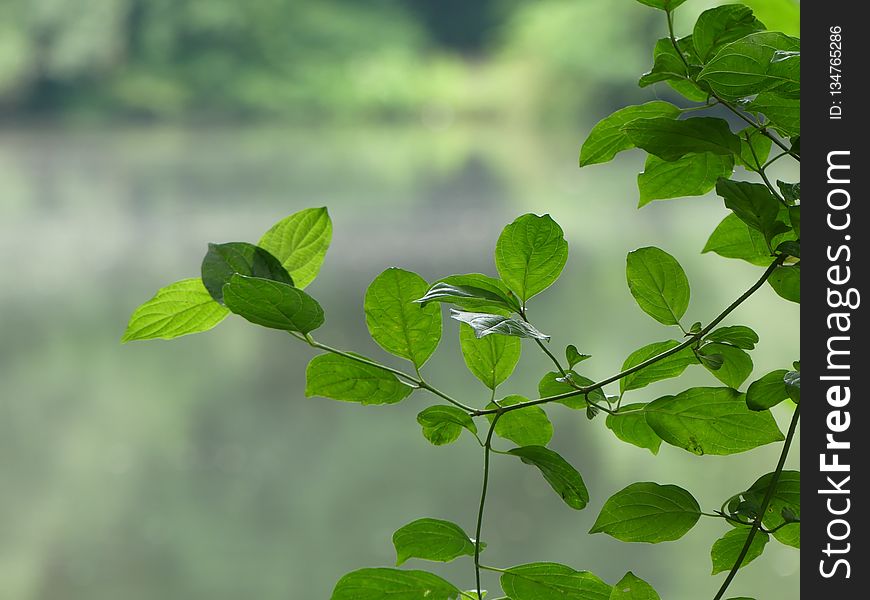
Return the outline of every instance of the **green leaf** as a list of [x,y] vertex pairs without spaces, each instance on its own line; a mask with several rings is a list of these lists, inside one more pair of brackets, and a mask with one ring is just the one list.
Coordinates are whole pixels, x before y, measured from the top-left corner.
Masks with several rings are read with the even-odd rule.
[[706,152],[698,154],[688,154],[674,161],[665,161],[653,155],[647,156],[644,171],[638,174],[637,181],[640,196],[638,206],[640,208],[653,201],[675,198],[704,195],[714,188],[717,180],[721,177],[729,177],[733,171],[734,163],[730,155],[720,155]]
[[695,24],[692,36],[696,54],[703,63],[716,54],[724,45],[742,38],[751,33],[764,30],[766,26],[754,17],[752,10],[748,7],[740,4],[730,4],[709,9],[700,14]]
[[779,234],[789,230],[788,226],[778,218],[780,214],[780,203],[765,185],[733,180],[720,179],[716,185],[716,192],[724,198],[726,207],[730,209],[745,223],[750,227],[760,232],[769,243]]
[[609,600],[660,600],[660,597],[652,586],[629,571],[625,575],[613,588]]
[[201,273],[203,284],[213,298],[220,303],[224,303],[223,297],[224,287],[235,274],[275,281],[291,286],[295,285],[293,279],[279,261],[267,251],[255,245],[243,242],[232,242],[221,244],[209,244],[207,252],[201,264]]
[[320,270],[332,238],[332,223],[326,207],[305,209],[287,217],[274,225],[263,235],[258,244],[278,259],[290,275],[298,288],[303,289],[313,281]]
[[[712,574],[729,571],[734,567],[750,532],[751,527],[739,527],[729,531],[714,543],[711,550],[712,567]],[[744,567],[762,554],[769,539],[768,533],[757,531],[750,545],[747,553],[738,568]]]
[[576,347],[572,343],[566,347],[565,355],[570,369],[572,369],[577,364],[590,358],[592,356],[589,354],[580,353]]
[[800,100],[783,98],[771,92],[765,92],[758,95],[745,106],[746,110],[756,115],[764,115],[775,129],[787,137],[792,137],[800,135]]
[[589,533],[605,533],[624,542],[638,542],[657,543],[679,539],[684,535],[696,524],[700,517],[700,508],[697,502],[689,492],[675,485],[662,485],[652,482],[638,482],[630,485],[610,497],[605,503],[595,523]]
[[727,258],[734,258],[744,260],[756,266],[768,266],[774,259],[762,234],[754,229],[749,228],[736,214],[731,213],[719,224],[711,235],[703,249],[702,253],[713,252]]
[[[496,424],[495,433],[500,437],[514,442],[519,446],[546,446],[553,434],[553,427],[544,410],[539,406],[531,406],[526,408],[518,409],[503,413]],[[487,409],[511,406],[519,403],[528,401],[528,399],[518,395],[512,395],[499,400],[497,404],[493,403],[487,404]],[[491,423],[495,416],[488,413],[487,418]]]
[[[789,220],[795,234],[799,239],[801,230],[800,225],[800,206],[790,206],[788,209]],[[799,185],[799,183],[795,185]]]
[[445,580],[429,572],[414,570],[402,570],[386,568],[368,568],[352,572],[342,577],[338,582],[331,596],[331,600],[383,600],[387,597],[391,600],[454,600],[459,598],[460,590]]
[[[679,376],[687,366],[698,362],[691,350],[687,347],[645,368],[625,376],[620,381],[620,393],[635,389],[640,389],[654,382]],[[624,362],[621,370],[624,371],[679,345],[675,339],[649,344],[631,353]]]
[[556,563],[541,562],[512,567],[504,572],[500,579],[501,587],[511,600],[549,600],[558,598],[560,600],[610,600],[611,587],[589,571],[577,571],[567,566]]
[[798,404],[800,403],[800,371],[790,371],[784,375],[783,379],[785,384],[786,390],[791,400]]
[[425,560],[441,562],[449,562],[461,556],[475,556],[475,544],[460,526],[448,521],[429,518],[422,518],[403,526],[394,533],[392,539],[397,555],[396,566],[401,565],[410,558],[417,558]]
[[470,325],[462,324],[460,328],[460,342],[462,354],[466,365],[471,373],[489,388],[493,390],[511,376],[521,356],[521,342],[518,337],[499,335],[489,335],[479,339]]
[[758,132],[755,128],[750,126],[738,133],[741,141],[741,150],[737,161],[748,170],[756,172],[760,172],[769,157],[772,145],[772,140],[768,137]]
[[672,11],[687,0],[636,0],[642,4],[667,11]]
[[640,118],[663,117],[675,119],[680,115],[680,108],[670,103],[662,101],[653,101],[640,105],[629,106],[615,112],[601,121],[593,127],[581,149],[579,162],[581,167],[598,163],[604,163],[610,161],[620,152],[634,148],[634,144],[622,130],[623,126],[632,121]]
[[705,356],[720,356],[722,360],[721,366],[715,369],[708,369],[719,381],[732,388],[739,388],[752,372],[754,363],[748,353],[738,347],[722,343],[715,342],[704,345],[699,352]]
[[661,249],[654,247],[644,247],[631,252],[627,256],[626,274],[629,288],[638,305],[648,314],[658,321],[666,325],[677,325],[688,307],[690,293],[689,284],[683,269],[675,258]]
[[[784,470],[781,474],[767,510],[762,519],[762,524],[766,529],[771,530],[781,527],[772,534],[779,542],[800,549],[800,523],[790,523],[784,526],[785,520],[782,514],[784,508],[789,509],[795,518],[800,518],[800,471]],[[773,477],[773,473],[768,473],[757,480],[743,495],[747,500],[760,506]]]
[[466,412],[454,406],[436,405],[426,408],[417,415],[417,422],[421,425],[424,437],[434,445],[444,445],[454,442],[460,435],[463,428],[477,435],[477,428],[474,422]]
[[753,33],[722,47],[706,65],[699,75],[697,80],[707,83],[718,96],[726,100],[736,100],[764,92],[773,92],[782,97],[789,98],[798,98],[800,90],[800,40],[781,33],[764,31]]
[[674,161],[688,154],[708,152],[720,155],[731,155],[740,153],[740,140],[730,129],[727,121],[718,118],[704,117],[696,117],[683,120],[675,120],[671,118],[659,117],[636,119],[623,126],[622,130],[633,144],[666,161]]
[[800,265],[796,264],[791,266],[785,266],[777,267],[768,279],[769,284],[779,296],[785,299],[796,303],[800,303]]
[[788,393],[784,381],[784,377],[788,371],[784,369],[780,369],[771,372],[765,375],[751,384],[746,393],[746,402],[749,409],[756,411],[766,410],[780,403],[788,397]]
[[150,339],[170,339],[185,335],[209,330],[218,324],[229,314],[229,310],[217,303],[208,292],[198,277],[173,283],[160,289],[153,298],[139,306],[132,314],[121,342]]
[[467,312],[451,309],[450,317],[456,320],[470,325],[477,337],[482,338],[493,334],[545,340],[549,340],[550,336],[542,333],[525,321],[496,314]]
[[755,344],[759,342],[759,338],[756,332],[748,327],[739,325],[733,326],[721,327],[714,330],[705,337],[706,340],[712,342],[722,342],[730,344],[746,350],[751,350],[755,348]]
[[665,396],[648,404],[645,409],[647,424],[666,442],[696,454],[728,455],[746,451],[762,445],[784,440],[783,436],[769,411],[755,412],[749,410],[745,403],[744,395],[731,388],[694,387],[673,396]]
[[523,307],[527,300],[549,287],[559,276],[567,260],[568,246],[561,227],[547,214],[541,216],[527,214],[518,218],[503,230],[496,244],[495,261],[498,272],[502,280],[520,299]]
[[638,83],[641,88],[662,81],[668,81],[679,82],[684,90],[690,86],[692,96],[697,97],[703,94],[702,100],[706,100],[707,93],[700,89],[690,78],[700,72],[700,66],[687,67],[685,60],[694,65],[699,62],[695,53],[692,38],[688,36],[677,41],[677,46],[682,54],[682,59],[670,38],[661,38],[656,42],[653,53],[654,64],[651,70],[643,74]]
[[[549,372],[540,381],[538,387],[539,397],[545,397],[554,396],[573,391],[577,389],[574,385],[564,380],[560,372]],[[556,401],[569,408],[577,410],[586,409],[587,405],[584,395],[578,395]],[[592,380],[573,371],[567,371],[567,375],[576,386],[586,386],[594,384]],[[606,398],[604,393],[600,388],[589,392],[589,398],[592,402],[601,403],[606,403]]]
[[387,352],[411,361],[418,370],[423,365],[436,349],[441,337],[442,324],[440,307],[436,304],[424,306],[414,302],[429,289],[427,282],[417,274],[397,268],[389,268],[376,277],[367,290],[364,303],[367,327],[373,339]]
[[223,299],[227,307],[234,313],[253,323],[264,327],[307,334],[324,324],[324,313],[317,301],[304,292],[288,284],[272,280],[235,274],[223,288]]
[[579,472],[557,453],[542,446],[535,445],[511,449],[508,453],[520,458],[525,463],[537,467],[541,472],[544,478],[569,507],[578,510],[584,509],[589,500],[589,495],[584,482]]
[[318,355],[310,361],[306,370],[306,386],[305,393],[307,397],[318,396],[342,401],[357,402],[364,405],[387,404],[394,404],[409,396],[414,389],[399,380],[394,374],[374,366],[362,363],[344,356],[333,354]]
[[518,312],[520,307],[515,295],[499,280],[482,274],[473,273],[461,275],[451,275],[432,285],[427,291],[425,295],[414,301],[425,305],[429,302],[441,302],[452,303],[463,308],[474,311],[495,312],[504,309],[514,312]]
[[667,85],[680,94],[685,98],[693,102],[706,102],[709,97],[709,92],[703,90],[702,88],[692,81],[688,80],[667,80]]
[[647,450],[657,456],[661,443],[661,439],[647,424],[644,411],[645,403],[622,405],[615,414],[608,414],[605,425],[621,440]]

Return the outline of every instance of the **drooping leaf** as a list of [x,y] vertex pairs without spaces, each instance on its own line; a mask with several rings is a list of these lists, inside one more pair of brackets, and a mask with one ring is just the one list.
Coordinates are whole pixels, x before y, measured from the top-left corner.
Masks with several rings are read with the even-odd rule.
[[656,247],[644,247],[631,252],[627,256],[626,274],[629,288],[638,305],[648,314],[658,321],[666,325],[676,325],[687,309],[690,295],[689,283],[681,266],[673,256]]
[[769,373],[752,383],[749,387],[746,393],[746,401],[748,408],[755,411],[766,410],[778,404],[782,401],[788,398],[784,377],[788,371],[784,369],[779,369]]
[[[800,206],[790,206],[788,209],[789,220],[795,235],[799,238],[801,233],[800,222],[801,222],[800,217],[801,213]],[[799,183],[795,185],[799,185]]]
[[235,314],[239,315],[251,322],[264,327],[307,334],[324,324],[324,313],[319,303],[306,293],[288,284],[272,280],[235,274],[223,288],[222,296],[227,308]]
[[479,339],[470,325],[462,324],[460,328],[460,343],[464,361],[469,370],[485,385],[493,390],[511,376],[521,356],[521,341],[519,337],[500,335],[489,335]]
[[703,63],[715,55],[724,45],[737,40],[751,33],[764,30],[765,26],[754,15],[751,8],[740,4],[728,4],[709,9],[700,14],[695,24],[692,37],[697,56]]
[[800,403],[800,371],[789,371],[783,377],[786,389],[790,399],[791,399],[798,404]]
[[699,387],[692,388],[673,396],[665,396],[653,401],[645,407],[647,423],[664,441],[698,455],[708,454],[725,455],[743,452],[759,446],[783,440],[783,436],[769,411],[754,412],[747,408],[743,394],[730,387],[720,388]]
[[427,600],[455,600],[459,598],[460,590],[442,578],[429,572],[414,570],[403,570],[387,568],[366,568],[346,574],[337,582],[330,600],[383,600],[387,597],[391,600],[419,600],[423,597]]
[[350,358],[334,354],[324,354],[315,357],[310,361],[306,370],[306,386],[305,393],[307,397],[318,396],[342,401],[357,402],[365,405],[374,404],[391,404],[399,402],[410,395],[413,389],[398,379],[394,374],[374,366],[361,363]]
[[[511,441],[520,446],[546,446],[553,434],[553,427],[544,410],[539,406],[531,406],[525,408],[510,411],[503,414],[496,423],[495,432],[498,436]],[[528,399],[518,395],[510,395],[498,401],[498,406],[505,407],[528,401]],[[486,408],[491,409],[497,408],[497,404],[489,403]],[[491,423],[494,418],[493,414],[488,414],[487,418]]]
[[732,388],[739,388],[752,372],[753,364],[750,355],[738,347],[722,343],[715,342],[704,345],[700,350],[701,354],[707,356],[716,355],[721,357],[721,365],[715,369],[708,369],[719,381]]
[[623,577],[618,583],[614,585],[609,600],[660,600],[660,597],[651,585],[629,571]]
[[680,108],[670,103],[662,101],[653,101],[640,105],[629,106],[615,112],[595,125],[589,134],[581,149],[579,162],[581,167],[598,163],[604,163],[611,160],[620,152],[634,148],[634,144],[622,130],[623,125],[640,118],[663,117],[675,119],[680,115]]
[[729,177],[733,171],[734,161],[730,155],[721,155],[706,152],[698,154],[688,154],[674,161],[665,161],[651,154],[647,158],[644,170],[636,177],[640,196],[638,206],[640,208],[653,201],[675,198],[704,195],[714,188],[717,180],[721,177]]
[[700,508],[697,502],[689,492],[675,485],[663,485],[652,482],[638,482],[630,485],[610,497],[605,503],[590,533],[602,532],[622,541],[656,543],[679,539],[695,525],[700,517]]
[[589,493],[579,472],[557,453],[542,446],[526,446],[518,448],[511,449],[509,453],[520,458],[525,463],[537,467],[555,492],[559,495],[568,506],[576,510],[584,509],[589,500]]
[[386,351],[411,361],[418,370],[425,363],[435,350],[441,338],[442,324],[440,307],[436,304],[424,306],[414,301],[425,294],[429,287],[426,281],[417,274],[397,268],[389,268],[380,274],[370,285],[366,292],[364,306],[367,327],[373,339]]
[[451,443],[458,439],[463,428],[464,428],[476,435],[478,427],[467,413],[455,406],[435,405],[425,409],[418,414],[417,421],[421,426],[424,437],[434,445],[443,445]]
[[718,225],[711,235],[702,251],[703,253],[713,252],[727,258],[734,258],[744,260],[756,266],[767,266],[774,260],[762,234],[754,229],[749,228],[736,214],[731,213]]
[[[712,570],[713,575],[722,572],[731,570],[735,565],[750,532],[750,527],[742,526],[731,530],[726,533],[714,543],[711,550]],[[742,562],[738,568],[744,567],[762,554],[770,536],[762,531],[757,531]]]
[[[796,519],[800,519],[800,472],[793,470],[783,470],[773,493],[767,510],[762,518],[762,525],[769,530],[777,529],[772,534],[779,542],[800,549],[800,522],[795,522],[782,525],[786,522],[782,514],[783,509],[789,509]],[[773,473],[768,473],[757,480],[742,496],[749,501],[760,506],[773,477]]]
[[549,340],[550,336],[542,333],[525,321],[496,314],[467,312],[451,309],[450,317],[456,320],[470,325],[477,337],[482,338],[493,334],[545,340]]
[[[577,390],[577,386],[588,386],[594,384],[592,380],[579,374],[572,370],[566,373],[571,382],[570,384],[559,372],[549,372],[539,381],[538,390],[540,397],[546,397],[559,395]],[[581,394],[556,401],[570,409],[580,410],[588,408],[585,396]],[[606,403],[605,394],[600,388],[589,392],[589,400],[596,403]]]
[[758,95],[746,105],[746,110],[756,115],[764,115],[773,127],[785,136],[791,137],[800,135],[800,100],[784,98],[773,93],[767,92]]
[[528,299],[547,289],[559,276],[567,260],[568,246],[561,227],[547,214],[541,216],[527,214],[518,218],[503,230],[497,242],[495,252],[495,263],[501,279],[519,298],[523,306]]
[[204,287],[200,278],[192,278],[173,283],[160,289],[153,298],[139,306],[130,317],[122,342],[150,339],[171,339],[185,335],[209,330],[218,324],[229,314],[229,310],[215,301]]
[[504,310],[516,312],[520,307],[516,297],[500,280],[482,274],[473,273],[460,275],[451,275],[432,285],[423,296],[415,301],[424,304],[431,302],[442,302],[451,303],[468,310],[480,312],[497,312]]
[[616,413],[607,415],[606,426],[621,440],[639,447],[647,449],[656,456],[661,444],[661,439],[647,424],[644,410],[646,403],[622,405]]
[[549,600],[558,598],[560,600],[609,600],[612,587],[590,572],[586,571],[578,571],[570,567],[556,563],[541,562],[515,566],[505,571],[500,578],[501,587],[511,600]]
[[730,129],[727,121],[718,118],[704,117],[695,117],[683,120],[662,117],[636,119],[623,126],[622,130],[634,145],[666,161],[674,161],[688,154],[707,152],[720,155],[734,155],[740,153],[740,140]]
[[332,236],[332,223],[326,207],[305,209],[287,217],[274,225],[263,235],[257,244],[277,258],[288,272],[299,289],[303,289],[315,279],[321,267],[330,244]]
[[796,303],[800,303],[800,264],[794,264],[796,265],[777,267],[768,279],[769,284],[779,296],[785,299]]
[[752,350],[758,342],[759,338],[756,332],[748,327],[740,325],[730,326],[717,328],[705,336],[705,339],[712,342],[721,342],[728,343],[746,350]]
[[[698,362],[691,350],[687,347],[638,371],[625,376],[620,381],[620,393],[635,389],[640,389],[654,382],[679,376],[687,366]],[[624,362],[621,370],[624,371],[679,345],[675,339],[649,344],[631,353]]]
[[698,80],[707,83],[718,96],[726,100],[736,100],[764,92],[772,92],[784,98],[798,98],[800,90],[800,40],[781,33],[763,31],[750,34],[722,47],[713,58],[709,60],[699,75]]
[[460,526],[448,521],[429,518],[423,518],[414,521],[398,529],[393,535],[392,540],[397,554],[396,567],[413,558],[441,562],[449,562],[461,556],[475,556],[475,544]]
[[265,250],[255,245],[243,242],[231,242],[220,244],[209,244],[207,252],[201,264],[201,275],[204,286],[215,300],[223,304],[223,288],[235,274],[276,281],[293,287],[294,281],[278,259]]
[[768,242],[772,242],[775,236],[787,231],[791,228],[783,221],[779,219],[781,205],[765,185],[733,180],[720,179],[716,185],[716,192],[724,198],[726,207],[730,209],[745,223],[751,228],[760,232]]
[[579,352],[577,348],[572,343],[566,347],[565,355],[569,366],[569,369],[573,369],[574,366],[579,363],[592,357],[590,356],[592,355]]

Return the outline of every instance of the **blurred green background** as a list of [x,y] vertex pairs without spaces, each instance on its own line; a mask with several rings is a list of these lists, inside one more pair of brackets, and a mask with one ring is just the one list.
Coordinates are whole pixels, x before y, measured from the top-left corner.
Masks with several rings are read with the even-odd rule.
[[[698,252],[726,209],[712,196],[652,204],[638,212],[635,179],[644,158],[632,152],[603,167],[576,168],[578,146],[594,122],[625,104],[672,97],[667,88],[638,90],[634,81],[649,66],[652,43],[664,31],[661,15],[631,0],[0,0],[0,250],[5,266],[0,305],[0,597],[16,600],[199,600],[325,598],[345,571],[393,562],[391,531],[421,515],[450,519],[472,530],[479,486],[481,454],[473,440],[435,449],[421,437],[414,415],[435,399],[417,393],[398,407],[362,407],[302,396],[308,350],[285,336],[230,318],[215,331],[170,342],[118,344],[130,311],[168,282],[195,275],[207,241],[256,240],[273,222],[303,207],[328,205],[335,224],[335,239],[320,277],[310,289],[328,311],[323,341],[385,358],[366,335],[361,303],[366,284],[392,264],[418,271],[429,280],[454,272],[493,272],[491,252],[501,228],[523,212],[551,213],[566,231],[571,254],[562,280],[534,303],[532,317],[559,350],[569,342],[594,355],[584,374],[608,376],[639,346],[674,335],[636,308],[623,279],[624,254],[640,245],[658,245],[680,258],[694,287],[688,320],[707,320],[759,275],[758,268]],[[773,467],[779,447],[764,447],[737,457],[695,457],[665,445],[658,456],[617,442],[603,424],[556,405],[549,411],[558,431],[553,445],[582,471],[593,499],[582,513],[566,508],[533,469],[496,455],[486,528],[487,562],[501,566],[548,559],[595,572],[613,583],[629,568],[655,585],[665,600],[709,598],[723,576],[710,577],[709,546],[726,528],[706,518],[679,543],[632,545],[586,534],[605,498],[635,479],[682,484],[710,511]],[[798,357],[797,309],[765,287],[728,321],[754,326],[763,340],[754,354],[757,376]],[[742,571],[730,594],[773,600],[798,598],[798,552],[771,541],[763,557]],[[473,404],[487,399],[458,356],[457,323],[448,321],[440,350],[427,367],[430,379]],[[798,32],[797,4],[790,0],[751,0],[767,26]],[[524,362],[505,391],[532,395],[548,361],[526,345]],[[474,587],[469,560],[432,568],[464,587]],[[627,401],[647,401],[678,388],[668,381],[629,394]],[[686,2],[676,26],[683,32],[710,1]],[[695,367],[679,384],[715,385],[715,379]]]

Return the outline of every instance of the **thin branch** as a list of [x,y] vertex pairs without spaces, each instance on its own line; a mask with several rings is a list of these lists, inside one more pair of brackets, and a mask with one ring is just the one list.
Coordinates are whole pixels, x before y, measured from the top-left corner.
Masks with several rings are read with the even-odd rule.
[[712,600],[720,600],[723,596],[736,574],[749,550],[754,537],[761,527],[763,517],[766,513],[781,475],[798,424],[800,412],[800,404],[795,408],[781,453],[776,467],[760,507],[758,515],[755,520],[744,544],[733,566]]
[[490,425],[484,445],[484,461],[483,480],[476,525],[474,561],[477,592],[478,600],[483,600],[481,588],[481,577],[480,572],[482,568],[480,564],[481,540],[480,542],[489,478],[491,444],[496,424],[503,413],[503,409],[498,409]]
[[522,409],[531,406],[548,403],[582,395],[588,395],[589,393],[658,362],[692,345],[701,339],[760,288],[767,280],[776,268],[780,266],[787,257],[783,255],[779,255],[752,286],[713,319],[710,323],[678,345],[625,370],[592,384],[580,387],[572,391],[515,404],[499,409],[485,409],[473,411],[472,416],[477,416]]

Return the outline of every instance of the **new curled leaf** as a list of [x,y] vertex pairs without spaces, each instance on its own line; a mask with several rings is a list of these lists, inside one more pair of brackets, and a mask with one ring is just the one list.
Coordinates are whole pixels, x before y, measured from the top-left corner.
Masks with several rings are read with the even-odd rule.
[[518,312],[520,307],[516,297],[500,280],[482,274],[473,273],[460,275],[451,275],[433,284],[424,295],[414,301],[425,305],[430,302],[438,302],[451,303],[468,310],[482,312],[496,312],[503,310]]
[[451,309],[450,317],[456,320],[470,325],[477,337],[482,338],[489,335],[495,334],[545,340],[549,340],[550,336],[542,333],[530,324],[518,319],[496,314],[467,312]]

